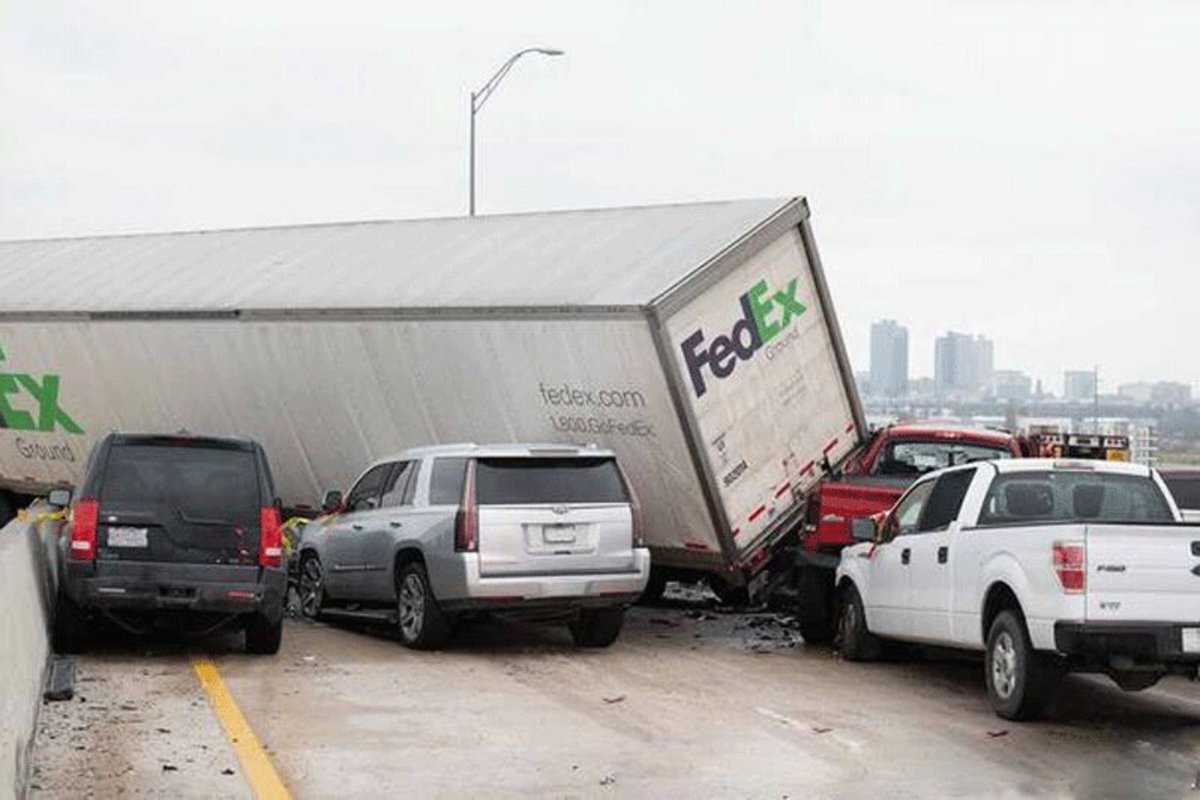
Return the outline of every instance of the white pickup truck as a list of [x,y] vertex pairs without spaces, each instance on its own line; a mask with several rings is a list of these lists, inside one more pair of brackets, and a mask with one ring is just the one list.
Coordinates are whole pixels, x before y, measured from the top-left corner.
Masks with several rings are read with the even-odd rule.
[[1168,673],[1196,678],[1200,656],[1200,527],[1186,524],[1157,472],[1141,466],[1105,462],[1026,459],[977,463],[933,473],[913,485],[885,517],[857,521],[853,533],[859,543],[843,550],[836,576],[839,602],[836,644],[849,661],[874,657],[883,639],[985,652],[985,673],[989,697],[998,716],[1025,720],[1041,714],[1066,671],[1103,672],[1129,692],[1150,687]]

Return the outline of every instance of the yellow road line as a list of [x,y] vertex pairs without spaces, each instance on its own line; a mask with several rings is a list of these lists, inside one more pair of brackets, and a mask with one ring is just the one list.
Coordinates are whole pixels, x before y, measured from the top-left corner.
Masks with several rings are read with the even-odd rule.
[[290,795],[259,741],[230,693],[215,664],[209,658],[195,658],[192,662],[193,668],[227,736],[231,742],[252,789],[259,800],[290,800]]

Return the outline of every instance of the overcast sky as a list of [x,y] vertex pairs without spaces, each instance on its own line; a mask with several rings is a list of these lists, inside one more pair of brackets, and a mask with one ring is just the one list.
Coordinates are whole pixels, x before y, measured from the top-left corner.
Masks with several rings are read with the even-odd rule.
[[997,368],[1024,368],[1061,393],[1063,369],[1101,364],[1104,390],[1126,381],[1165,378],[1200,384],[1196,312],[1200,282],[1200,2],[802,2],[349,2],[71,2],[4,0],[0,23],[0,239],[462,214],[466,207],[468,97],[513,50],[533,44],[563,48],[566,57],[523,59],[480,115],[480,213],[806,194],[816,233],[856,369],[867,369],[869,324],[890,316],[910,327],[913,376],[932,373],[933,336],[950,329],[993,337]]

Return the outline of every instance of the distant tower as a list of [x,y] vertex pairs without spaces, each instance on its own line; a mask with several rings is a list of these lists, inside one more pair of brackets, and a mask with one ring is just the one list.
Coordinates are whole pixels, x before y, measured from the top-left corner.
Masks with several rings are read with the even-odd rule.
[[908,382],[908,330],[894,320],[883,320],[873,324],[871,330],[871,349],[869,387],[872,395],[880,397],[902,397],[906,395]]

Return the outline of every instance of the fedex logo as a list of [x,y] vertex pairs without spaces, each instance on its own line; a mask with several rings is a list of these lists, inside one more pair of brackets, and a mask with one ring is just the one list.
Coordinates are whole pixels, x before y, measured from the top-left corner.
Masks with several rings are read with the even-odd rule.
[[716,379],[723,379],[732,374],[739,361],[748,361],[764,345],[776,337],[788,327],[794,319],[806,311],[806,306],[796,299],[798,279],[793,277],[785,289],[772,291],[764,278],[739,298],[742,315],[728,334],[719,335],[707,343],[703,328],[698,329],[684,340],[681,346],[683,356],[696,398],[702,397],[708,391],[704,371],[706,367]]

